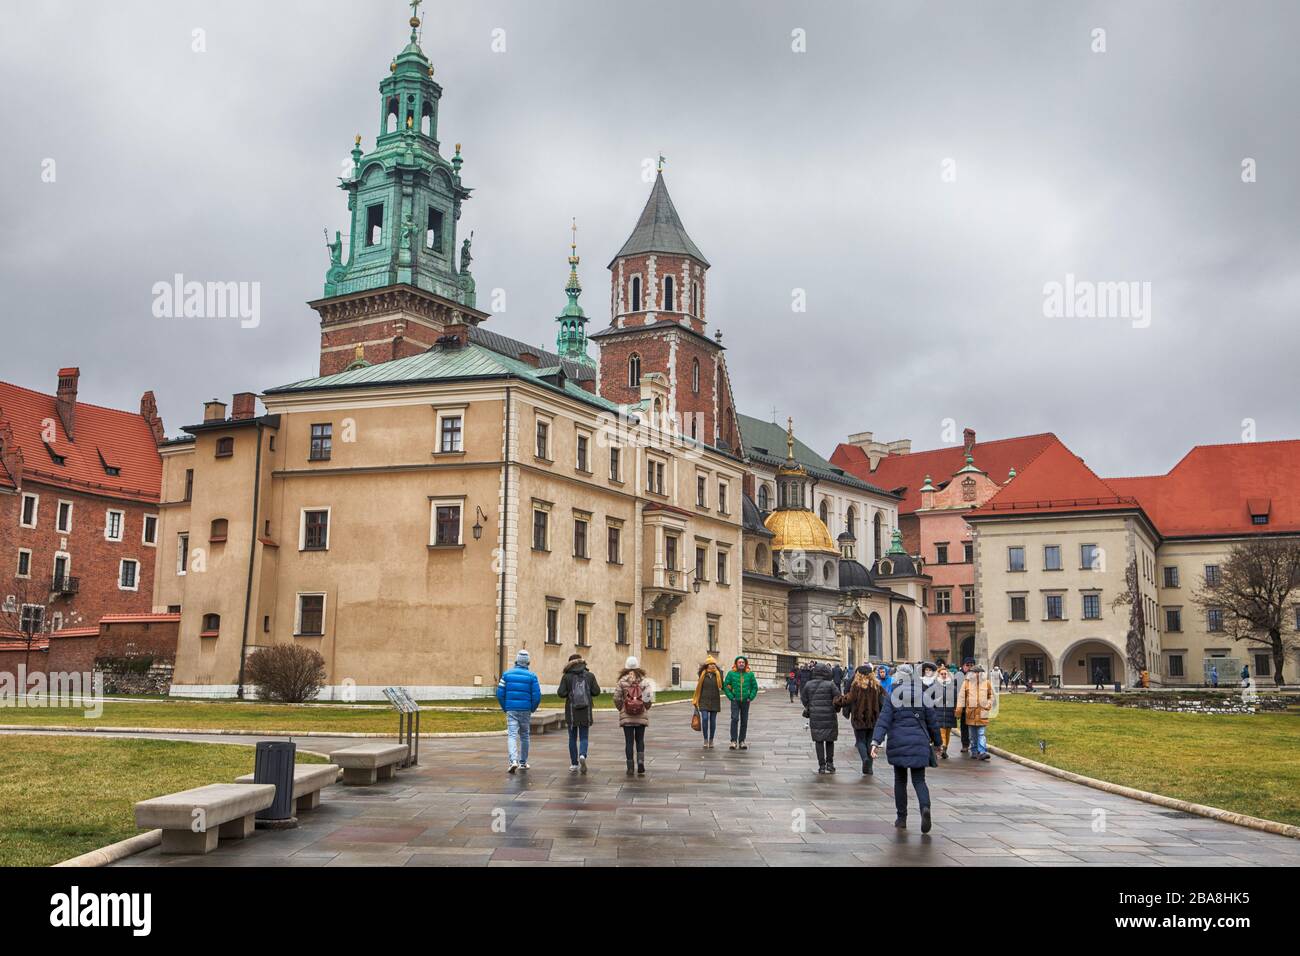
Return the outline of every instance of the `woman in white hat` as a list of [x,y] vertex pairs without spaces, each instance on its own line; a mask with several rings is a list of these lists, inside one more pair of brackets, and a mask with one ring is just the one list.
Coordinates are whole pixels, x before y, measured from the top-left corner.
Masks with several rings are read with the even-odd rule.
[[635,656],[629,656],[615,686],[613,694],[614,703],[619,713],[619,722],[625,734],[625,751],[628,775],[645,775],[645,732],[649,722],[648,712],[653,703],[654,687]]

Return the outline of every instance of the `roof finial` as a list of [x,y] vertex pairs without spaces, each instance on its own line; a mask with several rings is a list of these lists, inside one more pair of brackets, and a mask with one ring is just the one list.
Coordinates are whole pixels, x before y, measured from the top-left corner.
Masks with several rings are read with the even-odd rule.
[[421,21],[418,15],[418,7],[424,0],[410,0],[409,5],[413,11],[409,21],[411,28],[411,43],[417,43],[417,29],[421,26]]
[[658,156],[657,165],[657,172],[662,173],[666,159],[666,158],[661,152]]
[[787,417],[787,462],[794,462],[794,457],[793,453],[794,447],[794,439],[792,421],[792,417]]

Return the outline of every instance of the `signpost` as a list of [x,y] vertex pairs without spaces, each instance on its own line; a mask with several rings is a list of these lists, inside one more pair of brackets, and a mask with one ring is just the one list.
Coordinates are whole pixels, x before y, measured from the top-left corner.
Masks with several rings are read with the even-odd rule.
[[399,740],[407,745],[408,756],[401,766],[406,767],[418,764],[420,713],[421,708],[405,688],[389,686],[385,688],[383,693],[398,713],[399,719]]

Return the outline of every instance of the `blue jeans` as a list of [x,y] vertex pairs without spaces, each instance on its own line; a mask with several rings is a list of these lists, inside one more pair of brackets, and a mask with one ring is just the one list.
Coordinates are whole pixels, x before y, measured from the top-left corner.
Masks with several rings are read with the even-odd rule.
[[576,726],[571,724],[568,729],[569,749],[571,766],[578,764],[579,755],[586,758],[588,750],[589,725]]
[[971,733],[971,750],[972,754],[982,754],[987,753],[986,726],[981,726],[971,725],[970,729]]
[[715,738],[718,714],[717,711],[700,710],[701,730],[703,737],[706,742],[710,742]]
[[746,736],[750,701],[746,700],[738,701],[732,699],[731,704],[730,741],[734,743],[743,743]]
[[527,711],[518,710],[506,712],[508,739],[508,747],[509,759],[512,764],[521,763],[527,763],[529,749],[531,712]]

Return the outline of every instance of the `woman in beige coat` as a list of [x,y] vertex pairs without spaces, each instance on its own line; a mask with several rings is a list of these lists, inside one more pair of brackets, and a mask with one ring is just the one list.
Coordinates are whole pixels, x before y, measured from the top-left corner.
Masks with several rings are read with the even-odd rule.
[[964,720],[971,730],[970,756],[975,759],[984,760],[990,759],[987,750],[987,727],[994,700],[994,690],[982,667],[977,666],[968,673],[958,692],[954,716]]
[[628,775],[645,775],[645,731],[649,721],[648,712],[653,703],[654,687],[635,656],[629,656],[614,688],[613,699],[619,714],[619,722],[625,734],[625,751]]

